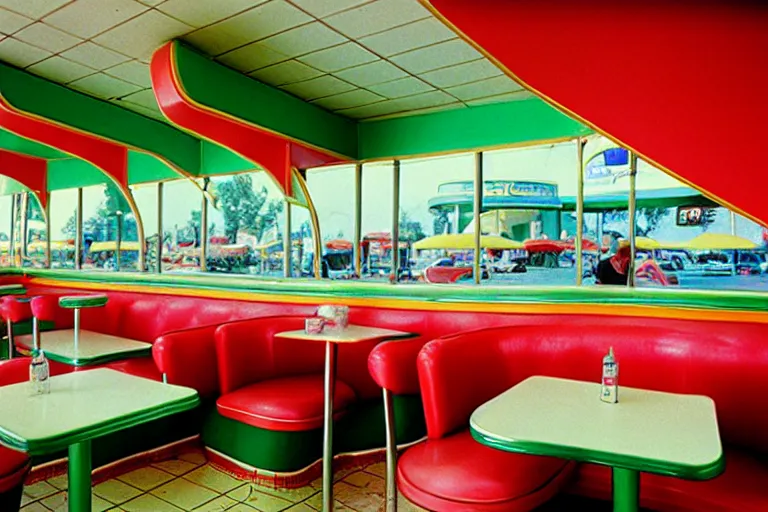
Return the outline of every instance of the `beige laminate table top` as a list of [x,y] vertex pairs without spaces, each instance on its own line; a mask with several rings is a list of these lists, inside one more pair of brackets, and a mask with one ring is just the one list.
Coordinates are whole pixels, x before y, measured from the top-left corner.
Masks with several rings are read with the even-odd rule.
[[[98,364],[129,356],[150,355],[152,344],[81,329],[77,350],[74,345],[74,329],[63,329],[61,330],[45,331],[40,333],[41,337],[40,347],[48,357],[56,361],[77,366],[92,364]],[[32,335],[16,336],[15,341],[29,348],[33,346]]]
[[410,333],[394,330],[373,327],[354,325],[349,325],[344,330],[338,331],[324,331],[318,334],[309,334],[302,330],[286,331],[275,334],[275,337],[302,340],[308,340],[339,343],[353,343],[383,338],[394,338],[407,337],[413,335]]
[[471,416],[470,425],[476,439],[491,446],[512,451],[550,455],[690,478],[706,478],[722,464],[722,450],[714,402],[709,397],[652,391],[620,386],[618,404],[603,403],[599,398],[601,384],[564,379],[535,376],[527,379],[479,407]]

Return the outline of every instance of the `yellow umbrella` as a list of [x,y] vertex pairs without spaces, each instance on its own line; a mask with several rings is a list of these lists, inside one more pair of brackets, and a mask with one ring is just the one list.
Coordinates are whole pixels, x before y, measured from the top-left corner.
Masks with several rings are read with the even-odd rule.
[[[429,237],[418,241],[413,244],[414,250],[444,249],[465,250],[474,249],[474,243],[475,237],[474,233],[465,233],[461,234],[446,234]],[[501,250],[506,249],[512,250],[525,248],[523,243],[507,239],[499,236],[487,235],[481,236],[481,248]]]
[[747,239],[733,235],[727,234],[704,233],[700,235],[688,242],[680,244],[680,247],[695,250],[746,250],[758,248],[758,245]]
[[[105,241],[101,242],[93,242],[90,247],[90,252],[111,251],[115,251],[117,246],[116,241]],[[135,241],[121,241],[120,248],[121,251],[139,251],[139,243]]]
[[663,246],[659,242],[651,238],[645,237],[636,237],[635,241],[637,249],[646,250],[650,250],[659,249]]

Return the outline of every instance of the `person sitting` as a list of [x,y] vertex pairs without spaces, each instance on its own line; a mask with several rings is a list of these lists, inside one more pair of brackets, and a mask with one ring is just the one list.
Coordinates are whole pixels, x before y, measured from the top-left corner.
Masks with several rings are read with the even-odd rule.
[[630,248],[628,242],[622,241],[616,253],[608,259],[603,260],[598,264],[596,274],[596,280],[597,284],[608,285],[622,285],[626,286],[628,281],[628,271],[630,260]]

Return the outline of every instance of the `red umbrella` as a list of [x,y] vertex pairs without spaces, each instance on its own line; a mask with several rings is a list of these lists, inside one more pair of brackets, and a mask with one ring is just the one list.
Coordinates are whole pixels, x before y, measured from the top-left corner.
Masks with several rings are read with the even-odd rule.
[[351,242],[341,239],[334,239],[334,240],[327,241],[325,245],[327,250],[352,250],[353,246]]

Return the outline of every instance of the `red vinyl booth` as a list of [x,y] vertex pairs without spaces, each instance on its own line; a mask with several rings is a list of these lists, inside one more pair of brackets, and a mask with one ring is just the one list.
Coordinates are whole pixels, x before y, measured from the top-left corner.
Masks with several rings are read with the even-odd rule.
[[768,347],[763,336],[743,336],[744,332],[765,332],[765,327],[743,324],[717,325],[704,332],[701,323],[666,321],[675,328],[661,327],[658,321],[638,322],[636,327],[596,320],[536,326],[521,326],[484,329],[440,338],[425,345],[419,354],[417,364],[427,424],[428,440],[407,450],[398,461],[398,483],[403,494],[421,506],[435,510],[529,510],[568,484],[568,492],[606,500],[611,500],[611,475],[609,467],[579,463],[574,479],[567,478],[573,465],[557,459],[536,458],[494,450],[474,441],[467,430],[470,414],[481,404],[530,376],[543,375],[599,382],[602,357],[612,345],[620,365],[620,385],[672,392],[707,395],[715,401],[727,468],[721,476],[708,481],[691,481],[643,473],[641,479],[641,506],[660,511],[723,511],[754,512],[768,510],[768,409],[764,391],[768,383]]
[[[24,480],[30,468],[30,460],[27,454],[4,447],[0,445],[0,510],[7,511],[19,510]],[[30,358],[22,357],[0,362],[0,387],[26,381],[29,376]]]
[[[277,332],[303,329],[305,316],[276,316],[228,323],[218,327],[215,335],[221,396],[217,402],[217,409],[221,415],[258,428],[281,431],[305,431],[323,427],[323,397],[324,343],[274,338]],[[339,417],[357,401],[380,397],[380,391],[367,371],[366,361],[371,350],[377,341],[341,345],[338,352],[336,387],[334,397],[334,416]]]

